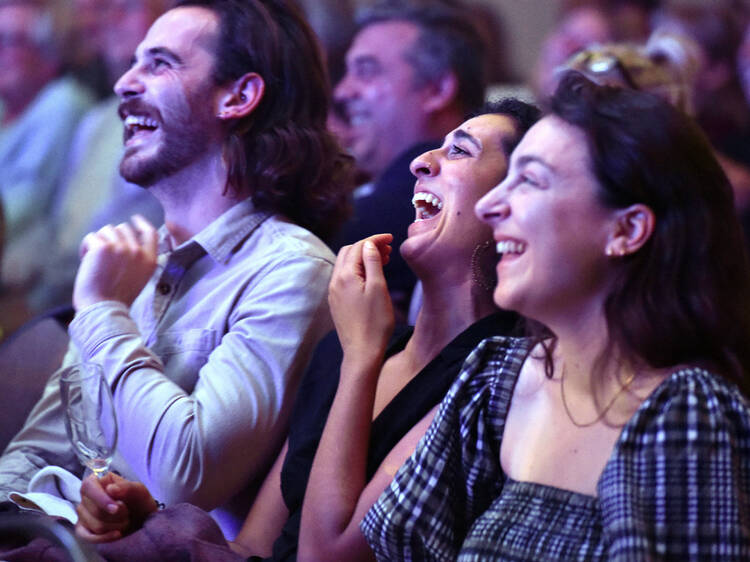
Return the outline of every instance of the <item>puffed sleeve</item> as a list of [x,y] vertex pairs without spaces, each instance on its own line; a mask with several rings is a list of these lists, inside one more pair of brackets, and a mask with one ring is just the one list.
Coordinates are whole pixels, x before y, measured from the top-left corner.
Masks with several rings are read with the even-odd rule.
[[609,560],[750,560],[750,412],[747,399],[734,387],[717,376],[702,370],[693,369],[674,374],[653,393],[626,426],[599,483],[598,490]]
[[461,373],[444,400],[432,424],[412,455],[400,469],[389,486],[370,510],[361,524],[362,531],[379,560],[455,560],[464,536],[474,519],[483,512],[500,491],[504,479],[499,462],[499,447],[503,424],[497,421],[497,412],[503,410],[501,403],[508,401],[512,387],[497,384],[509,359],[506,338],[493,338],[483,341],[467,359]]

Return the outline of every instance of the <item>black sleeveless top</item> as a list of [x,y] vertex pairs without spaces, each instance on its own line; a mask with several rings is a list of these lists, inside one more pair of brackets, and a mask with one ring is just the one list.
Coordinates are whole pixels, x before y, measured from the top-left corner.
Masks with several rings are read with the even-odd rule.
[[[297,547],[303,499],[312,464],[338,385],[340,367],[343,355],[340,344],[335,332],[331,332],[322,340],[302,381],[292,415],[289,436],[289,449],[282,468],[281,479],[282,494],[290,515],[273,547],[273,556],[267,560],[279,561],[296,560]],[[497,335],[510,335],[518,325],[518,316],[510,312],[499,312],[478,321],[456,337],[394,397],[373,422],[371,433],[366,476],[369,481],[386,456],[404,435],[436,405],[441,401],[457,376],[466,357],[483,339]],[[386,353],[389,357],[403,350],[414,328],[404,326],[397,329]]]

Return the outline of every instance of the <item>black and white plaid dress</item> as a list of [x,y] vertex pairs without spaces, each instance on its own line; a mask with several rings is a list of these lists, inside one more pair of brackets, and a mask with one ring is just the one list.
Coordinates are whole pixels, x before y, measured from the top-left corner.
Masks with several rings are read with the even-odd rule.
[[513,389],[530,344],[529,340],[497,337],[486,340],[468,357],[460,376],[451,389],[423,440],[361,523],[361,528],[379,560],[750,560],[750,403],[737,388],[715,374],[696,368],[683,369],[668,376],[645,401],[623,429],[599,481],[595,497],[534,483],[513,481],[504,475],[499,462],[501,439]]

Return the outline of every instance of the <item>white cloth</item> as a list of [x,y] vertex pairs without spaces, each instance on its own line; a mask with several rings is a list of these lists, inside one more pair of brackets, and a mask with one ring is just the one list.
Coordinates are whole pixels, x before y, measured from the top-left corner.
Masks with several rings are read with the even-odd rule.
[[47,466],[35,474],[29,483],[28,493],[12,492],[8,498],[23,509],[38,511],[54,516],[62,517],[75,524],[78,519],[75,507],[81,500],[80,491],[82,480],[63,468],[55,466]]

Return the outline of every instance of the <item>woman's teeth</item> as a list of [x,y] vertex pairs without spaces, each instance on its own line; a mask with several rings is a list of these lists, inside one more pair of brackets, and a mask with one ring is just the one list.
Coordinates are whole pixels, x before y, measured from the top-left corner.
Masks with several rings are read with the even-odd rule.
[[441,200],[433,194],[425,192],[418,192],[412,197],[412,202],[417,212],[417,221],[429,219],[434,217],[441,211],[443,204]]
[[504,240],[496,243],[496,252],[499,254],[508,254],[512,253],[517,254],[521,254],[525,249],[525,244],[521,242],[517,242],[509,240]]

